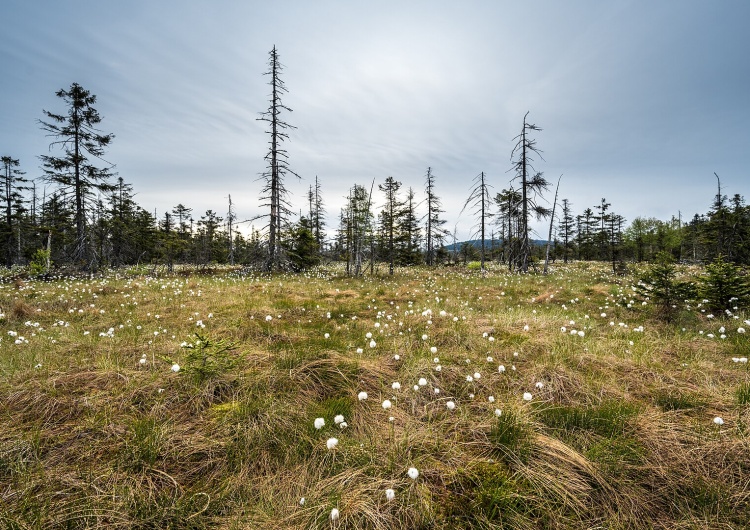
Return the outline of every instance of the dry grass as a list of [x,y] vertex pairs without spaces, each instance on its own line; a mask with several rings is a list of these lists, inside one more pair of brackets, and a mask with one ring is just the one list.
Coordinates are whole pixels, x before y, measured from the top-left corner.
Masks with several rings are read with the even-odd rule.
[[[647,306],[627,307],[630,278],[612,277],[595,264],[574,264],[544,276],[515,276],[500,270],[481,275],[463,270],[403,269],[393,278],[346,278],[337,271],[270,277],[215,271],[200,275],[104,277],[0,284],[4,315],[0,326],[0,528],[227,528],[521,528],[740,528],[750,526],[750,399],[748,366],[730,361],[750,346],[736,330],[742,319],[709,320],[700,314],[686,314],[673,326],[654,320]],[[197,332],[215,342],[224,339],[235,347],[208,359],[180,345],[198,340]],[[342,430],[333,421],[341,413],[349,426]],[[417,481],[406,476],[409,466],[420,470]],[[331,436],[340,440],[333,451],[325,446]],[[312,426],[317,416],[326,419],[322,430]],[[716,338],[721,325],[727,328],[727,339]],[[339,520],[329,520],[333,507],[341,511]],[[395,500],[385,499],[388,488],[395,490]]]

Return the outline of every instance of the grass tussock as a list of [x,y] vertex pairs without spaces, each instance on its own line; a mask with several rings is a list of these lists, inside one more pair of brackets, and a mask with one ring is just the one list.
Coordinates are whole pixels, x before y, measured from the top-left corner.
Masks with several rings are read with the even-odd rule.
[[0,351],[0,528],[131,529],[425,528],[518,529],[555,528],[750,528],[750,373],[747,368],[748,335],[737,330],[748,317],[741,313],[708,318],[697,310],[684,311],[671,324],[654,319],[651,306],[631,302],[633,277],[613,276],[597,264],[570,264],[545,276],[509,274],[496,268],[483,275],[465,270],[407,268],[393,276],[348,278],[338,270],[320,270],[302,275],[258,276],[234,270],[160,276],[137,270],[88,278],[32,279],[1,284]]

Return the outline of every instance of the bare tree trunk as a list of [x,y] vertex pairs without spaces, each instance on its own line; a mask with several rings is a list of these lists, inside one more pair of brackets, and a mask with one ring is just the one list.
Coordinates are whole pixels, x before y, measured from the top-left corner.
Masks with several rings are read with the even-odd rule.
[[485,218],[486,212],[485,197],[484,172],[481,173],[482,185],[481,214],[481,255],[480,270],[483,271],[485,270]]
[[553,226],[555,217],[555,213],[556,205],[558,194],[561,175],[558,179],[553,205],[550,223],[549,232],[546,249],[545,264],[544,263],[543,273],[547,275],[548,268],[550,248],[552,237]]

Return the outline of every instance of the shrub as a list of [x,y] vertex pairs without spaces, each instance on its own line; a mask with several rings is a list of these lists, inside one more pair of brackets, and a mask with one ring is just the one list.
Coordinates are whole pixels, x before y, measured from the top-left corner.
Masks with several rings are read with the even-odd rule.
[[231,354],[234,349],[234,345],[227,342],[223,339],[216,340],[210,339],[196,332],[196,344],[190,348],[184,364],[184,371],[193,376],[197,383],[201,383],[217,377],[232,370],[237,366],[238,358]]
[[709,301],[705,304],[711,309],[723,310],[746,307],[750,298],[750,284],[741,273],[740,269],[731,263],[723,260],[722,256],[718,256],[713,262],[706,266],[706,273],[701,279],[700,292],[704,299]]
[[643,298],[650,299],[654,304],[660,317],[670,322],[685,301],[695,296],[695,288],[693,282],[681,281],[677,279],[677,269],[671,255],[663,252],[657,255],[657,260],[641,278],[635,286],[636,293]]
[[34,254],[29,264],[29,273],[33,276],[38,276],[47,272],[51,266],[50,255],[51,255],[50,250],[38,249]]

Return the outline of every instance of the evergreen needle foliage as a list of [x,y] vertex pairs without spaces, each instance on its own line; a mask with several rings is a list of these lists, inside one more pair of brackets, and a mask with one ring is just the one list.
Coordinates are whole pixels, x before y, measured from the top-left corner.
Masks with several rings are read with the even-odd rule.
[[659,253],[656,261],[640,279],[634,287],[636,292],[642,297],[650,300],[657,310],[658,316],[670,322],[682,308],[687,300],[694,298],[695,294],[695,286],[691,281],[678,280],[678,271],[673,258],[668,253]]
[[233,370],[239,362],[239,358],[233,354],[235,346],[224,339],[213,340],[200,333],[195,333],[196,340],[194,345],[186,348],[188,352],[182,369],[199,383],[203,383]]
[[720,255],[706,266],[705,273],[700,279],[700,293],[707,302],[706,304],[710,309],[723,310],[747,307],[750,302],[750,283],[746,275],[742,275],[740,268],[727,261]]

